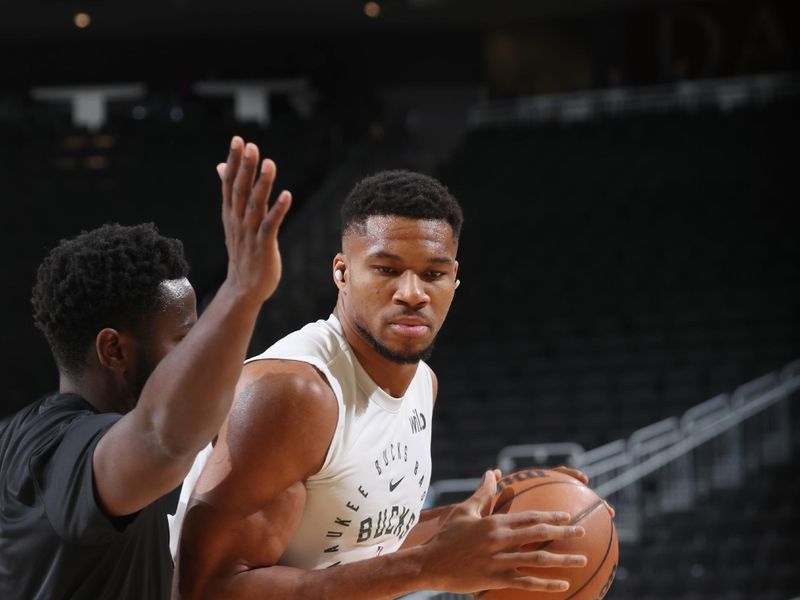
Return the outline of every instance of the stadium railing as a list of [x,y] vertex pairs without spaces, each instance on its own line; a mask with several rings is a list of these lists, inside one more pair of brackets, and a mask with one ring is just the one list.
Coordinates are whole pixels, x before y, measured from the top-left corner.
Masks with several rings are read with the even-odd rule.
[[[572,443],[518,445],[501,449],[497,461],[506,473],[523,467],[565,464],[581,469],[590,477],[592,487],[615,507],[620,540],[634,542],[640,539],[642,524],[646,517],[690,508],[707,493],[715,489],[732,489],[741,485],[747,473],[766,465],[779,464],[789,460],[792,453],[792,422],[789,403],[792,396],[800,387],[800,358],[786,365],[780,372],[774,371],[742,385],[730,395],[720,395],[692,407],[680,417],[670,417],[633,432],[627,440],[617,440],[587,451]],[[428,499],[428,506],[443,504],[443,500],[456,495],[463,497],[471,493],[477,485],[477,479],[449,479],[432,483]]]

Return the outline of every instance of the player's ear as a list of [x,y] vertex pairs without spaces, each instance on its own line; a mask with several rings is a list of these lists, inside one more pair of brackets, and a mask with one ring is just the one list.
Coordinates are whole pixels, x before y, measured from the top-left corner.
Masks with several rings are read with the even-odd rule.
[[332,273],[335,285],[341,290],[343,290],[345,286],[347,265],[346,264],[346,256],[342,253],[337,253],[333,261],[333,273]]
[[119,332],[112,328],[103,328],[97,335],[95,339],[95,350],[98,361],[102,367],[112,370],[119,371],[124,371],[127,365],[127,352],[126,350],[127,342]]

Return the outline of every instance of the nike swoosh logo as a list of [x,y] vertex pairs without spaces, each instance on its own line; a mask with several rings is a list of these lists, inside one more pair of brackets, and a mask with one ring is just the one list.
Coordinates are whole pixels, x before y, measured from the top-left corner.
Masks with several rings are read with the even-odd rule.
[[393,492],[400,483],[404,480],[405,476],[400,478],[397,482],[392,482],[390,479],[389,486],[389,492]]

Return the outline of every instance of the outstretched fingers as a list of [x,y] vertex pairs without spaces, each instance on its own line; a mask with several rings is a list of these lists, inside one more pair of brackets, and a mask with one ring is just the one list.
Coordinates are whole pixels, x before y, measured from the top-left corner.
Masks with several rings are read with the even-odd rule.
[[249,194],[244,217],[254,223],[261,223],[267,208],[268,201],[276,175],[276,164],[270,159],[264,159],[261,164],[259,176]]
[[246,143],[238,136],[233,137],[227,162],[216,164],[216,171],[222,183],[223,193],[223,209],[232,210],[237,218],[243,218],[259,226],[263,232],[272,234],[276,233],[291,204],[291,194],[287,191],[282,191],[272,208],[268,210],[268,202],[276,176],[277,169],[275,163],[270,159],[264,159],[256,176],[256,168],[259,157],[258,147],[251,143]]
[[226,163],[220,163],[217,167],[217,171],[220,176],[222,183],[222,187],[223,205],[224,209],[231,209],[233,200],[233,189],[235,178],[239,170],[239,166],[241,162],[244,148],[244,143],[241,137],[235,135],[231,141],[228,157]]
[[263,219],[260,228],[262,235],[272,238],[276,237],[279,229],[292,203],[292,197],[291,193],[287,191],[283,191],[269,210]]
[[[259,152],[257,146],[251,143],[247,143],[244,148],[240,165],[238,171],[235,175],[233,183],[232,196],[232,205],[233,211],[237,218],[241,219],[243,217],[251,195],[256,174],[259,157]],[[229,168],[226,168],[226,176],[227,178]]]
[[223,197],[222,216],[229,261],[227,282],[241,297],[248,296],[262,302],[273,294],[280,280],[282,268],[280,251],[277,236],[278,230],[291,204],[291,194],[283,191],[270,209],[269,202],[276,174],[276,164],[269,158],[260,163],[258,147],[252,143],[245,143],[240,136],[233,136],[227,161],[216,166],[216,170],[221,180]]

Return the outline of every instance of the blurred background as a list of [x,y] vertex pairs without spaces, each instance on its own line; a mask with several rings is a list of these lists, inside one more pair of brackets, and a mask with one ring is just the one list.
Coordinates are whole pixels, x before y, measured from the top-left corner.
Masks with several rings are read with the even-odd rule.
[[310,0],[148,1],[0,0],[0,160],[3,296],[2,417],[57,387],[56,371],[43,338],[32,324],[29,298],[38,263],[59,240],[107,222],[155,222],[163,234],[183,239],[202,307],[224,278],[225,262],[215,164],[224,159],[233,133],[255,143],[278,164],[278,187],[292,190],[296,202],[281,234],[285,273],[280,289],[262,311],[250,354],[311,320],[327,317],[335,302],[330,260],[339,247],[339,205],[354,182],[383,168],[408,168],[436,175],[460,198],[466,217],[459,253],[461,286],[431,362],[441,381],[435,422],[432,504],[463,498],[483,468],[566,462],[583,468],[616,508],[622,553],[610,598],[789,598],[800,594],[800,560],[790,531],[800,525],[797,390],[800,384],[800,258],[797,217],[800,116],[800,5],[794,0],[492,0]]

